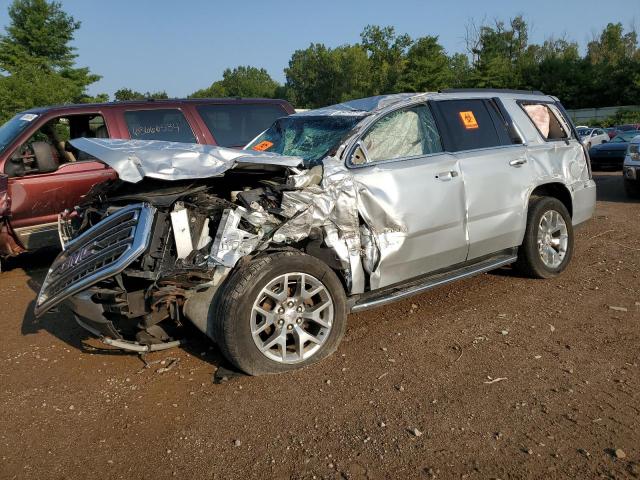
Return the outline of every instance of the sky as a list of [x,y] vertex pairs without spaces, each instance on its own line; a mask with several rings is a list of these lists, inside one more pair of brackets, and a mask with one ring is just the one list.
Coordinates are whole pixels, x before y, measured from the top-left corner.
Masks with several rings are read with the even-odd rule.
[[[271,0],[60,0],[64,10],[83,23],[74,41],[78,56],[77,65],[87,67],[104,78],[89,88],[89,94],[106,93],[112,95],[117,89],[125,87],[144,92],[165,90],[171,97],[183,97],[220,79],[225,68],[248,65],[265,68],[275,80],[284,83],[284,70],[294,50],[307,48],[312,43],[323,43],[329,47],[358,42],[360,33],[367,24],[392,25],[398,33],[407,33],[413,38],[436,34],[448,53],[463,52],[465,27],[471,21],[508,19],[522,13],[530,25],[530,42],[539,43],[551,36],[567,38],[578,42],[582,49],[609,22],[621,22],[626,28],[640,25],[640,0],[619,0],[612,2],[597,0],[538,0],[534,1],[500,0],[385,0],[317,0],[313,1]],[[9,0],[0,0],[0,28],[7,25]]]

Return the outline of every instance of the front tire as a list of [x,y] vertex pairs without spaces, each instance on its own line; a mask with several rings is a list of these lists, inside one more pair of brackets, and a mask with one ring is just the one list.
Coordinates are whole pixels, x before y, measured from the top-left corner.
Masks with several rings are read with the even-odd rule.
[[527,224],[524,239],[518,253],[518,259],[514,266],[520,273],[533,278],[551,278],[556,276],[566,269],[572,257],[574,245],[574,235],[571,218],[564,204],[554,197],[535,197],[530,200],[528,211]]
[[227,279],[224,286],[216,297],[212,316],[214,338],[225,357],[237,368],[250,375],[281,373],[313,364],[327,357],[336,350],[345,332],[347,309],[344,289],[336,274],[325,264],[314,257],[295,251],[273,253],[259,257],[236,269]]

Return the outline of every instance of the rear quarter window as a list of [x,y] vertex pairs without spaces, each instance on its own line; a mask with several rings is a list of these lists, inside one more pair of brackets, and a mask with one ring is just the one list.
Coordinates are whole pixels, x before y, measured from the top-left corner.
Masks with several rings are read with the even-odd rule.
[[469,100],[446,100],[436,102],[439,119],[442,126],[441,130],[449,151],[461,151],[486,148],[514,144],[506,127],[497,109],[493,108],[484,99],[473,99]]
[[225,147],[243,147],[256,136],[271,126],[275,120],[288,114],[281,106],[274,104],[213,104],[197,106],[197,110],[218,145]]
[[140,140],[158,140],[188,143],[197,143],[195,136],[183,113],[178,109],[156,109],[152,110],[133,110],[125,112],[125,119],[131,139]]
[[565,140],[571,137],[570,127],[563,118],[561,113],[552,103],[520,102],[519,103],[542,137],[547,141]]

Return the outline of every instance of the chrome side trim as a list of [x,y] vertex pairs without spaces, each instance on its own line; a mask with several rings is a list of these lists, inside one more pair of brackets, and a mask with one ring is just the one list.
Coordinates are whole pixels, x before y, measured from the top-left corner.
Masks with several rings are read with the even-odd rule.
[[467,266],[452,271],[425,277],[417,281],[405,286],[401,285],[385,293],[383,292],[377,296],[374,291],[370,298],[364,297],[351,308],[351,313],[354,313],[377,307],[407,298],[450,283],[484,273],[509,264],[514,263],[517,259],[517,255],[511,254],[507,254],[499,257],[495,257]]
[[108,216],[90,229],[68,243],[65,250],[56,258],[48,272],[36,301],[35,313],[38,317],[67,298],[80,292],[102,280],[121,272],[140,256],[146,250],[150,240],[156,209],[148,204],[141,203],[125,207]]

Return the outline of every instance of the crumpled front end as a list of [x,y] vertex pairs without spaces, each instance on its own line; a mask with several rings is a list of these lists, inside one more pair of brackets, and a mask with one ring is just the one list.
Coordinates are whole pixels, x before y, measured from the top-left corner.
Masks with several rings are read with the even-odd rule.
[[[295,248],[320,258],[337,271],[343,279],[347,292],[358,293],[364,291],[364,275],[361,258],[360,226],[356,202],[356,190],[351,174],[337,161],[328,158],[323,165],[308,169],[294,166],[301,163],[269,155],[266,169],[255,161],[257,156],[250,156],[251,162],[238,162],[236,157],[209,179],[185,179],[165,195],[140,195],[150,200],[130,204],[137,197],[130,192],[97,200],[60,220],[64,237],[74,236],[51,266],[38,297],[35,310],[38,317],[65,300],[82,326],[112,345],[137,351],[146,351],[173,344],[179,336],[188,311],[192,322],[211,337],[205,309],[192,308],[204,291],[210,300],[228,274],[237,264],[264,252]],[[142,190],[147,179],[145,174],[138,184]],[[144,151],[135,155],[145,158]]]
[[[358,189],[353,176],[341,161],[331,157],[313,168],[299,167],[300,160],[276,156],[242,155],[246,162],[233,157],[206,179],[198,167],[193,179],[182,176],[165,193],[154,190],[152,195],[126,191],[99,198],[61,223],[66,238],[72,230],[69,223],[74,222],[78,231],[51,267],[37,301],[35,314],[40,315],[65,300],[83,326],[112,345],[137,351],[146,351],[175,343],[186,317],[209,337],[208,304],[236,264],[266,252],[294,248],[321,259],[339,274],[349,295],[366,291],[368,275],[374,273],[381,256],[379,248],[381,238],[362,219],[358,210]],[[150,177],[157,180],[159,170],[177,162],[168,157],[152,172],[153,162],[138,162],[139,188],[143,190]],[[120,166],[134,178],[129,154],[124,164],[112,161],[111,166]],[[135,158],[148,158],[152,154],[136,149]],[[149,148],[157,155],[163,145],[155,144]],[[173,144],[173,154],[181,155],[179,147]],[[131,205],[132,199],[149,198]],[[263,166],[256,161],[261,157],[267,161]]]

